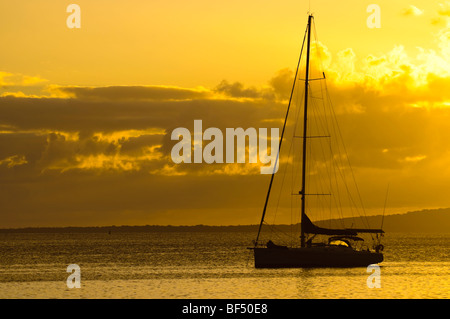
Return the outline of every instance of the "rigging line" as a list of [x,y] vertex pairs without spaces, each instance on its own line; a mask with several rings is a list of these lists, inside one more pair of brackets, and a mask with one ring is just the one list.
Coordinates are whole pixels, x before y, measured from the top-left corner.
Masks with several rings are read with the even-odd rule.
[[[333,115],[332,118],[334,120],[332,126],[334,134],[337,138],[337,142],[336,147],[338,157],[337,158],[336,164],[341,167],[344,167],[344,164],[342,160],[344,154],[348,158],[345,150],[342,155],[341,148],[339,142],[343,143],[343,139],[340,132],[336,116],[333,107],[331,106],[330,109]],[[357,205],[353,198],[352,194],[349,188],[349,186],[344,175],[343,174],[342,169],[338,167],[337,170],[344,186],[345,186],[346,193],[349,201],[349,207],[351,214],[353,220],[355,220],[355,216],[353,210],[357,209]],[[332,106],[331,99],[329,96],[328,91],[326,91],[328,95],[328,101]],[[338,189],[340,185],[336,184]],[[341,137],[341,139],[338,138]],[[343,219],[343,213],[342,216]]]
[[[296,105],[297,107],[296,118],[294,122],[294,127],[292,133],[292,141],[290,146],[289,157],[292,150],[292,161],[291,170],[292,174],[291,185],[291,194],[294,194],[295,181],[297,177],[294,170],[295,164],[295,137],[299,121],[300,113],[302,108],[300,106],[300,97],[302,101],[304,96],[305,91],[302,91],[302,95],[298,94],[301,87],[297,86],[297,101]],[[291,225],[294,225],[294,221],[293,219],[296,214],[294,216],[294,201],[295,197],[290,195],[290,207]],[[292,241],[296,240],[293,235],[296,228],[291,229]],[[293,241],[290,245],[293,246]],[[281,191],[280,196],[281,198]]]
[[[350,170],[352,177],[357,193],[361,206],[364,216],[364,218],[361,217],[364,223],[365,220],[369,228],[370,224],[369,224],[367,216],[362,199],[359,189],[358,185],[357,185],[355,176],[348,155],[342,135],[341,131],[339,127],[339,122],[338,124],[337,119],[333,108],[331,108],[332,111],[334,116],[339,135],[341,139],[342,144]],[[374,239],[372,234],[371,233],[372,240]],[[329,98],[331,104],[331,98]],[[328,95],[329,97],[329,93],[327,90]],[[326,82],[325,85],[326,87]]]
[[[287,164],[283,169],[283,177],[282,179],[279,193],[277,203],[275,210],[275,213],[273,219],[273,225],[275,222],[276,216],[278,211],[279,205],[281,198],[281,193],[283,189],[285,179],[287,174],[288,168]],[[288,162],[291,155],[292,145],[292,143],[288,153]]]
[[[275,212],[273,219],[273,223],[274,225],[275,221],[279,206],[281,198],[281,195],[283,188],[286,176],[288,169],[288,165],[286,165],[284,169],[283,176],[281,184],[276,207]],[[294,143],[292,142],[291,141],[288,156],[288,163],[286,164],[289,164],[289,159],[291,158],[291,154],[293,154],[293,147]],[[293,135],[295,134],[296,126],[297,128],[298,119],[300,111],[300,109],[298,106],[297,116],[294,127],[293,131]],[[292,184],[291,185],[291,194],[293,189]],[[297,97],[298,99],[299,95],[297,92]],[[292,155],[293,161],[294,159],[294,155]],[[292,207],[291,209],[291,217],[292,215]],[[293,170],[293,164],[292,167],[292,172]],[[296,104],[294,105],[298,105],[300,104]],[[292,195],[291,198],[292,200]]]
[[[311,186],[308,188],[313,188],[318,189],[318,193],[327,193],[321,173],[322,171],[320,165],[321,161],[325,162],[324,161],[326,156],[324,151],[323,142],[319,139],[319,147],[321,151],[322,157],[321,159],[319,152],[313,152],[313,145],[311,141],[309,144],[309,151],[308,155],[309,171],[314,167],[315,177],[308,175],[308,184]],[[323,133],[319,130],[323,130],[323,124],[321,118],[320,110],[318,106],[319,101],[311,100],[310,102],[311,120],[315,124],[310,126],[318,130],[317,134]],[[316,213],[313,215],[319,220],[325,219],[324,217],[326,199],[318,198],[314,198]],[[313,92],[313,85],[307,86],[311,95]]]
[[384,206],[382,218],[381,225],[380,229],[384,228],[383,227],[385,213],[388,197],[390,183],[389,182],[387,188],[386,193]]
[[[316,40],[316,54],[318,57],[317,59],[320,63],[320,70],[322,70],[323,78],[324,79],[326,80],[324,71],[325,71],[322,60],[320,53],[320,51],[318,48],[319,39],[318,39],[316,27],[314,19],[313,21],[313,28],[314,36]],[[322,82],[321,80],[320,83]]]
[[[320,96],[324,102],[322,103],[323,109],[323,120],[325,124],[324,126],[325,134],[331,136],[330,131],[328,120],[328,116],[327,109],[325,103],[324,84],[319,80],[320,86]],[[325,72],[324,74],[325,69],[323,65],[323,61],[321,57],[320,50],[317,48],[319,41],[316,28],[315,21],[313,21],[313,29],[314,35],[316,42],[316,54],[317,60],[320,64],[320,70],[323,74],[323,78],[326,82]],[[330,177],[329,182],[329,186],[331,192],[332,189],[332,184],[331,173],[333,165],[332,149],[331,145],[332,141],[331,142],[331,138],[328,143],[330,153],[330,164],[327,172]],[[330,199],[330,208],[329,206],[330,219],[331,221],[332,213],[332,202]],[[325,155],[324,158],[325,161]]]
[[[346,193],[349,201],[350,201],[349,206],[352,218],[355,222],[355,218],[354,209],[358,210],[357,209],[358,206],[354,199],[351,191],[344,175],[342,169],[338,168],[337,170],[344,186],[345,186]],[[340,165],[340,167],[344,167],[344,164],[342,160],[342,156],[340,148],[338,143],[337,149],[338,151],[338,165]]]
[[[293,236],[292,235],[281,230],[274,225],[263,223],[271,229],[272,234],[273,234],[278,238],[281,240],[284,238],[279,235],[280,233],[284,235],[289,238]],[[292,238],[291,239],[292,241]]]
[[[322,160],[326,168],[326,159],[327,157],[324,150],[324,142],[319,139],[320,154],[323,156],[321,158],[311,151],[309,152],[310,158],[309,163],[316,163],[315,168],[318,173],[317,178],[314,179],[315,185],[319,189],[321,193],[325,193],[326,185],[325,187],[324,182],[320,175],[318,163],[320,164]],[[327,114],[321,114],[321,108],[318,107],[318,103],[323,103],[313,99],[311,102],[312,119],[313,119],[315,125],[314,127],[318,130],[317,134],[321,134],[328,131],[323,119]],[[316,203],[318,212],[320,212],[321,219],[324,219],[324,213],[327,209],[325,207],[326,202],[316,198]],[[325,176],[331,179],[330,171],[327,169],[325,169]],[[311,96],[313,93],[313,85],[309,85],[309,89]],[[308,145],[310,145],[310,151],[312,148],[312,142]],[[321,89],[322,96],[323,98],[323,93]],[[322,86],[319,87],[322,88]]]
[[[331,173],[333,165],[332,162],[333,161],[332,146],[331,147],[332,142],[331,137],[328,142],[328,144],[329,158],[327,159],[329,163],[327,166],[327,173],[329,177],[329,183],[328,187],[329,187],[331,194],[333,191],[332,186]],[[322,104],[323,108],[324,120],[325,124],[326,132],[330,137],[331,135],[329,129],[329,123],[327,110],[325,100]],[[332,218],[332,199],[330,199],[329,206],[329,215],[330,221]],[[323,92],[323,85],[324,84],[320,83],[321,95],[323,97],[325,96]]]
[[[316,127],[322,129],[322,130],[326,130],[326,127],[324,127],[323,121],[322,119],[325,115],[320,114],[319,111],[320,111],[319,108],[315,107],[314,106],[316,106],[316,102],[313,102],[313,109],[314,116],[313,117],[316,124]],[[322,159],[325,166],[326,158],[327,157],[324,150],[324,143],[327,143],[320,140],[319,143],[322,155]],[[327,174],[328,179],[332,178],[331,177],[330,172],[327,170],[325,170]],[[320,133],[322,132],[318,132],[318,134]]]
[[[295,147],[294,143],[295,143],[294,137],[296,136],[297,128],[298,127],[300,114],[302,110],[301,104],[300,100],[304,101],[304,97],[305,91],[303,90],[301,95],[297,94],[297,111],[293,132],[293,140],[291,144],[294,148],[293,152],[295,152]],[[295,166],[294,162],[292,166],[293,175],[292,178],[292,185],[294,185],[294,181],[298,178],[299,172],[294,172],[294,166]],[[295,162],[295,154],[297,153],[293,153],[293,159]],[[298,86],[296,91],[300,90],[300,87]],[[292,188],[291,193],[293,192]]]
[[[330,181],[332,185],[332,189],[335,189],[335,196],[333,196],[336,206],[338,212],[341,220],[341,225],[344,229],[344,223],[343,218],[344,220],[343,205],[343,194],[341,194],[339,183],[340,180],[338,176],[338,170],[342,180],[345,186],[345,181],[342,177],[342,173],[339,169],[339,164],[337,158],[340,158],[339,144],[337,142],[336,145],[337,153],[338,157],[333,157],[334,149],[330,143],[331,165],[331,170],[334,176],[334,178]],[[334,127],[331,123],[333,129],[334,131]],[[330,119],[331,117],[331,111],[330,113]],[[330,134],[331,136],[331,131]]]
[[[324,119],[320,121],[321,127],[327,135],[331,135],[330,133],[329,126],[327,118],[327,113],[325,105],[325,97],[324,92],[323,94],[324,89],[322,81],[319,81],[320,85],[320,94],[321,98],[317,97],[315,98],[323,100],[322,104],[323,108],[323,115]],[[319,71],[321,71],[323,75],[323,79],[326,81],[323,64],[320,52],[318,48],[318,44],[319,40],[317,34],[315,23],[313,20],[313,31],[315,40],[316,50],[316,61],[319,61]],[[333,165],[333,159],[331,149],[332,151],[331,145],[331,141],[330,139],[328,146],[330,153],[330,164],[331,165],[327,166],[326,172],[329,177],[329,184],[330,192],[332,189],[332,184],[331,173]],[[332,216],[332,199],[329,202],[329,208],[328,208],[330,216],[330,221]],[[326,157],[324,151],[324,144],[320,144],[323,156],[324,163],[326,161]],[[336,207],[340,208],[339,206]],[[342,216],[342,210],[341,213]]]
[[255,248],[257,244],[260,234],[261,229],[264,219],[266,211],[271,189],[275,174],[275,170],[277,166],[280,153],[285,129],[290,107],[293,94],[294,90],[301,59],[307,32],[308,28],[307,26],[304,36],[301,50],[296,70],[295,74],[289,102],[282,131],[280,138],[278,150],[276,158],[274,165],[274,170],[271,177],[265,203],[261,220],[259,227],[257,236],[255,242]]
[[[347,194],[350,193],[344,177],[341,170],[338,168],[341,157],[341,152],[339,147],[339,143],[336,144],[336,148],[338,157],[333,157],[333,148],[330,141],[329,147],[330,149],[330,155],[331,165],[330,169],[335,178],[330,180],[331,188],[333,188],[333,182],[334,180],[336,195],[334,198],[336,205],[337,210],[339,213],[341,220],[341,224],[344,228],[344,224],[343,220],[344,216],[342,208],[343,206],[341,193],[339,185],[339,181],[342,180],[343,184],[347,189]],[[329,112],[329,116],[331,120],[330,125],[327,125],[328,130],[328,134],[331,135],[337,136],[334,121],[332,121],[333,117],[331,112]],[[324,113],[328,114],[326,111],[327,108],[324,107]],[[330,127],[333,129],[333,134],[331,134]],[[339,171],[340,180],[338,177],[337,171]],[[332,108],[330,107],[327,109],[329,110]],[[343,166],[342,163],[341,161],[341,166]]]
[[[301,108],[299,107],[300,103],[299,102],[299,98],[302,97],[303,99],[303,92],[301,96],[298,92],[300,87],[297,85],[295,90],[296,90],[294,94],[296,94],[297,101],[298,102],[293,105],[297,107],[296,115],[297,113],[296,118],[294,122],[293,134],[291,135],[295,136],[295,133],[297,129],[299,116]],[[283,176],[278,197],[278,199],[273,219],[273,223],[274,225],[275,221],[277,215],[280,202],[281,198],[281,194],[283,190],[284,185],[287,172],[287,168],[288,164],[284,170]],[[290,142],[290,146],[288,154],[288,163],[291,158],[291,154],[292,154],[292,158],[295,164],[295,158],[293,154],[294,141]],[[295,178],[294,173],[293,165],[291,165],[292,175],[291,189],[291,193],[293,193],[293,187]],[[291,198],[291,219],[293,214],[292,203],[292,195]]]
[[[294,211],[293,208],[293,203],[294,199],[293,196],[290,196],[289,199],[290,199],[291,209],[291,234],[295,233],[294,232],[294,225],[293,227],[294,223],[293,216],[292,212]],[[294,244],[294,243],[291,237],[291,246],[295,245]]]
[[[305,90],[303,89],[301,95],[297,94],[297,113],[294,126],[292,141],[291,145],[293,146],[293,162],[291,166],[292,174],[291,190],[291,194],[295,192],[293,191],[294,187],[298,187],[295,183],[296,180],[299,180],[300,171],[295,169],[296,159],[296,155],[295,136],[300,123],[299,119],[301,111],[303,110],[302,105],[300,101],[303,101],[304,99]],[[290,195],[292,205],[291,206],[291,215],[297,217],[296,223],[298,227],[302,228],[300,224],[301,222],[301,216],[294,213],[295,206],[293,202],[298,198]],[[297,86],[297,92],[300,90],[300,86]],[[300,228],[297,232],[301,232]],[[298,160],[300,161],[300,157]]]
[[[337,211],[339,212],[341,220],[341,225],[344,229],[344,221],[343,223],[344,216],[342,208],[341,194],[339,184],[339,179],[337,175],[337,164],[335,159],[332,160],[332,164],[333,168],[332,171],[334,175],[334,186],[336,191],[336,195],[334,198],[336,203]],[[331,147],[330,150],[331,152]]]
[[[338,196],[335,198],[338,210],[340,213],[342,219],[344,218],[338,183],[338,179],[336,175],[336,168],[332,170],[334,173],[336,180],[336,191],[338,192]],[[339,170],[340,175],[343,182],[345,186],[347,191],[347,195],[356,208],[356,204],[354,201],[345,179],[345,178],[342,174],[341,170]],[[323,91],[327,92],[327,97],[330,101],[330,105],[332,105],[327,89],[326,83],[326,79],[323,84],[321,80],[320,83],[322,96],[324,96]],[[320,50],[316,48],[316,52],[317,59],[320,63],[320,67],[324,75],[324,69],[322,60]],[[319,41],[315,24],[315,21],[313,21],[313,30],[316,41],[316,47]],[[332,160],[332,163],[336,163],[336,164],[332,165],[334,168],[338,162]],[[337,145],[337,149],[340,156],[339,143]],[[339,159],[342,166],[342,160],[339,155]],[[351,206],[350,207],[354,219],[353,210]],[[330,112],[331,118],[333,118],[333,113]],[[332,150],[331,141],[330,142],[330,150]],[[333,124],[334,132],[336,130]],[[334,111],[332,107],[329,108]],[[332,159],[332,155],[330,153],[331,157]],[[331,185],[331,179],[330,182]],[[324,77],[325,79],[325,74]],[[325,109],[325,104],[324,107]]]
[[[281,194],[283,190],[285,180],[288,169],[288,165],[285,165],[283,171],[284,171],[279,193],[274,215],[272,224],[275,224],[275,220],[277,215],[279,206],[280,206]],[[293,144],[294,143],[291,143],[290,146],[288,154],[288,163],[291,156]],[[274,230],[273,226],[270,230],[271,234],[273,234]],[[298,122],[295,122],[295,126],[297,123]],[[297,91],[298,91],[298,85],[297,87]],[[297,97],[298,97],[298,93],[297,92]],[[267,226],[267,223],[263,223],[266,224]]]
[[[278,209],[280,205],[281,195],[283,188],[284,184],[288,169],[288,168],[287,164],[284,168],[283,174],[283,178],[282,179],[279,193],[274,215],[273,220],[273,225],[275,222],[276,216],[278,212]],[[288,161],[291,156],[292,146],[292,142],[291,144],[288,156]]]
[[[297,100],[296,106],[297,106],[296,116],[292,133],[292,142],[290,143],[290,147],[289,151],[288,162],[292,157],[292,165],[290,165],[291,169],[291,185],[290,183],[291,189],[290,188],[291,194],[294,193],[295,181],[297,177],[296,171],[294,170],[295,164],[295,142],[294,138],[296,133],[299,121],[298,121],[300,114],[301,109],[300,104],[300,96],[303,100],[304,90],[301,95],[298,93],[301,87],[297,86],[296,92]],[[294,197],[290,195],[290,209],[291,221],[294,214]],[[279,199],[281,198],[281,193],[282,189],[280,189]],[[283,176],[282,188],[284,183],[284,178]],[[292,235],[292,240],[296,239]],[[279,204],[279,200],[278,202],[277,206]],[[291,236],[294,232],[293,230]],[[278,206],[276,211],[278,210]]]
[[[317,178],[314,179],[315,185],[319,191],[319,193],[326,193],[326,187],[322,184],[324,184],[320,174],[318,163],[322,160],[324,161],[325,157],[325,153],[324,151],[323,144],[319,139],[319,144],[321,152],[323,158],[322,159],[314,155],[315,153],[312,152],[312,141],[310,144],[310,155],[311,159],[308,163],[315,163],[315,169],[317,173]],[[310,109],[312,113],[312,118],[314,121],[315,126],[318,130],[319,128],[323,129],[322,124],[320,120],[321,114],[319,113],[319,109],[316,101],[312,101]],[[323,217],[325,211],[324,204],[321,199],[317,198],[316,200],[317,210],[319,213],[319,219],[324,219]],[[310,88],[312,92],[312,88],[310,87]],[[330,178],[330,176],[327,177]]]
[[[345,226],[344,220],[343,203],[344,192],[341,192],[340,180],[345,187],[347,191],[347,196],[349,193],[348,187],[346,183],[345,177],[340,169],[343,165],[339,163],[341,159],[341,154],[338,142],[335,147],[333,147],[330,140],[329,148],[330,150],[330,169],[334,177],[334,178],[330,180],[330,187],[334,190],[333,193],[335,192],[335,196],[333,197],[336,207],[336,209],[339,214],[341,226],[344,228]],[[334,126],[331,124],[334,132],[335,130]],[[337,157],[332,155],[336,152]],[[352,215],[353,215],[353,211],[351,209]],[[330,119],[331,117],[331,111],[330,113]],[[335,138],[336,136],[335,132],[334,134]],[[350,204],[350,210],[351,206]]]
[[[331,193],[331,188],[327,189],[327,185],[326,181],[329,181],[331,177],[329,170],[327,168],[327,156],[325,150],[326,141],[320,140],[319,143],[322,157],[317,161],[322,162],[322,167],[320,168],[323,176],[326,176],[326,179],[324,178],[319,179],[317,184],[322,193],[326,193],[327,192]],[[324,131],[324,121],[323,119],[324,115],[320,113],[321,109],[318,106],[314,112],[316,116],[317,127],[320,127]],[[325,212],[327,211],[326,205],[328,198],[320,202],[322,209],[322,219],[326,218]]]

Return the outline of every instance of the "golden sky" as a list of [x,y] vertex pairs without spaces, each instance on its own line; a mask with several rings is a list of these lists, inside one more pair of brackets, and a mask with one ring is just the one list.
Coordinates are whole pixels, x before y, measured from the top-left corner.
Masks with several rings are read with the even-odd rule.
[[[224,165],[212,164],[175,165],[170,159],[170,132],[177,127],[193,128],[193,119],[202,119],[205,127],[264,127],[280,125],[306,25],[309,1],[238,1],[182,0],[76,1],[81,9],[81,29],[69,29],[66,24],[68,2],[40,0],[19,1],[0,3],[0,160],[0,227],[135,224],[253,224],[259,221],[268,181],[254,166],[241,164]],[[381,9],[381,28],[369,29],[366,23],[370,1],[354,0],[342,1],[310,0],[330,94],[337,112],[357,180],[369,214],[382,213],[387,183],[390,187],[388,213],[418,209],[450,206],[450,107],[450,1],[376,1]]]

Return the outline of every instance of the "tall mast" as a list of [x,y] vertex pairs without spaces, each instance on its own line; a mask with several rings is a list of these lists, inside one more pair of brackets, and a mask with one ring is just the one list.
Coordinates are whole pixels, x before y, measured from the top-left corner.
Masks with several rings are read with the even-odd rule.
[[306,216],[305,207],[306,196],[305,198],[306,190],[306,160],[307,158],[306,153],[307,131],[307,108],[308,100],[309,78],[309,72],[310,50],[311,24],[313,16],[309,14],[308,21],[308,27],[307,50],[306,67],[305,84],[305,88],[304,113],[303,138],[303,149],[302,172],[302,178],[301,199],[301,247],[305,247],[305,241],[304,224],[305,220],[304,216]]
[[273,182],[275,175],[275,169],[277,165],[279,158],[280,153],[287,121],[292,100],[298,73],[300,66],[300,64],[306,37],[308,30],[305,30],[304,39],[303,37],[302,45],[294,77],[294,79],[290,95],[289,102],[287,109],[283,126],[279,142],[278,152],[276,158],[274,166],[274,172],[272,173],[266,198],[261,219],[258,230],[257,236],[255,242],[255,248],[257,247],[259,238],[264,220],[266,212],[270,194]]

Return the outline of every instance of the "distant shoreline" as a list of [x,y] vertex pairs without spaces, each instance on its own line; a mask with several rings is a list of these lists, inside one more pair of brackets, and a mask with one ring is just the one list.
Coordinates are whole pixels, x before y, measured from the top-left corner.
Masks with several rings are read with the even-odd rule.
[[[36,227],[0,229],[0,233],[105,233],[109,232],[113,233],[148,232],[234,232],[232,231],[241,232],[250,232],[257,231],[259,225],[238,225],[222,226],[200,225],[185,226],[161,225],[156,225],[134,226],[124,225],[122,226],[95,226],[91,227],[87,226],[73,227]],[[287,225],[281,225],[281,227],[291,227]]]
[[[230,225],[226,226],[214,225],[208,225],[176,226],[171,225],[119,226],[92,226],[46,227],[5,228],[0,229],[0,233],[110,233],[151,232],[256,232],[259,226],[255,224],[253,225]],[[426,210],[398,214],[386,215],[383,222],[383,229],[387,233],[391,232],[446,233],[450,232],[450,208]],[[367,223],[373,228],[379,228],[382,220],[382,215],[368,216],[364,219],[358,218],[345,218],[341,220],[334,219],[314,222],[320,226],[334,228],[339,228],[344,223],[349,228],[362,228],[367,227]],[[278,229],[287,231],[294,227],[298,227],[300,224],[292,225],[287,225],[272,225]]]

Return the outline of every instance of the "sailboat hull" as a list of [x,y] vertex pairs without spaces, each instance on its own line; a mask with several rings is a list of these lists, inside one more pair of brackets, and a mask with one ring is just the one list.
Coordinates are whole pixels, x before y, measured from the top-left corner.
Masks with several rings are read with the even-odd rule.
[[320,267],[365,267],[371,264],[379,263],[383,261],[383,254],[374,252],[364,251],[356,251],[347,247],[341,247],[325,246],[322,247],[288,248],[284,249],[264,248],[254,248],[255,264],[255,268],[297,268]]

